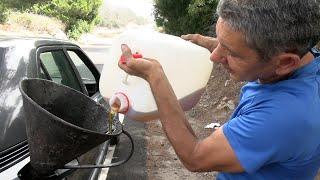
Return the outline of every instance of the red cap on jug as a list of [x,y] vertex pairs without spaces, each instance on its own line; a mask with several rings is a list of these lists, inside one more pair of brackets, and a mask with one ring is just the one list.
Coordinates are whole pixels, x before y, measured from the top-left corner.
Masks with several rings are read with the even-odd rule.
[[[127,60],[123,55],[121,55],[120,60],[119,60],[121,64],[126,64]],[[137,51],[137,53],[133,54],[132,55],[134,59],[141,58],[143,57],[141,53],[140,55]]]

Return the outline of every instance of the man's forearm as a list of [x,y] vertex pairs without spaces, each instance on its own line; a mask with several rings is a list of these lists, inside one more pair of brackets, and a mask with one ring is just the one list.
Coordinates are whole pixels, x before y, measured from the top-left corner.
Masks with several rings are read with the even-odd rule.
[[175,150],[177,154],[184,164],[190,158],[193,151],[197,142],[196,137],[190,125],[187,120],[181,107],[167,78],[164,73],[155,73],[154,72],[155,76],[148,80],[150,84],[155,100],[157,104],[161,122],[165,133],[166,133],[167,137]]

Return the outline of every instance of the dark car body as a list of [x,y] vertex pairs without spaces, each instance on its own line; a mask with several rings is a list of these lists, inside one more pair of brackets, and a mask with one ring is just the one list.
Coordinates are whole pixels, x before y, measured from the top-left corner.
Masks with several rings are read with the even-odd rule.
[[[25,127],[25,119],[22,107],[23,107],[22,97],[19,88],[19,83],[22,79],[29,78],[39,78],[51,80],[57,83],[63,84],[79,91],[88,96],[105,107],[108,108],[106,103],[99,92],[99,82],[100,74],[96,67],[78,45],[67,41],[62,40],[39,38],[3,37],[0,36],[0,180],[1,174],[14,167],[15,165],[29,157],[28,145]],[[106,142],[101,145],[93,149],[79,158],[80,163],[102,163],[105,157],[109,143]],[[87,170],[78,170],[71,174],[67,179],[96,179],[101,169],[91,169]]]

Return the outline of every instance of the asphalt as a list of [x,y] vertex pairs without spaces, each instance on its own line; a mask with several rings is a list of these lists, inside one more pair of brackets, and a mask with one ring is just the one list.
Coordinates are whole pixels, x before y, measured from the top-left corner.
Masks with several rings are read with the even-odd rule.
[[[124,130],[130,133],[133,139],[134,143],[134,151],[133,155],[129,161],[124,164],[117,167],[110,168],[108,173],[107,180],[147,180],[147,172],[146,163],[147,159],[146,142],[145,136],[146,132],[145,125],[144,123],[125,119],[124,122]],[[123,158],[127,157],[130,151],[130,141],[125,135],[121,135],[119,144],[117,145],[114,153],[112,162],[116,162],[123,159]]]

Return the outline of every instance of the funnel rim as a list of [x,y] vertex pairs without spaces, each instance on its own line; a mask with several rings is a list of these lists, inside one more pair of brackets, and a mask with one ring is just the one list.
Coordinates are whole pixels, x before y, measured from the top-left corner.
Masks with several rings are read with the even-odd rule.
[[[85,96],[85,98],[90,99],[90,101],[92,101],[103,108],[105,108],[104,107],[97,103],[89,97],[67,86],[60,84],[54,82],[49,80],[38,78],[24,78],[26,79],[22,79],[19,84],[19,88],[22,95],[26,98],[34,105],[44,110],[45,113],[51,117],[55,118],[56,119],[62,123],[65,123],[79,130],[99,135],[106,135],[106,133],[99,133],[99,132],[84,128],[80,127],[68,122],[63,120],[59,117],[50,112],[43,108],[31,98],[26,94],[22,88],[22,83],[28,81],[38,80],[43,81],[50,83],[54,83],[55,85],[68,88],[68,89],[73,91],[78,94]],[[113,136],[113,134],[109,134],[107,135]],[[116,133],[115,135],[117,135]]]

